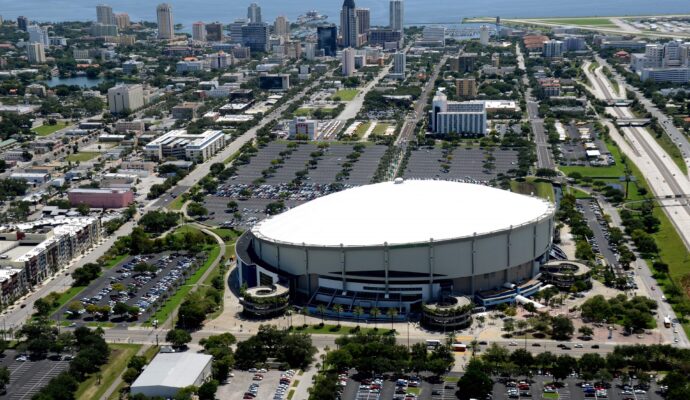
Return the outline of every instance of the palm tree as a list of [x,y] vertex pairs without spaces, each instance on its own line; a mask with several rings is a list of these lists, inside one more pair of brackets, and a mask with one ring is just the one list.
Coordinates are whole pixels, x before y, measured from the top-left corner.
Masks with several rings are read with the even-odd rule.
[[301,307],[300,314],[302,314],[304,318],[304,322],[303,325],[305,326],[307,325],[306,321],[306,317],[310,314],[310,312],[307,306]]
[[355,316],[357,322],[357,326],[359,326],[359,322],[361,317],[364,313],[364,311],[362,307],[360,306],[356,306],[353,311],[353,313]]
[[479,346],[478,343],[479,342],[475,339],[470,342],[470,348],[472,352],[472,357],[474,357],[477,350]]
[[390,317],[391,323],[391,332],[394,328],[393,327],[394,318],[398,315],[398,310],[395,308],[392,307],[388,309],[386,314]]
[[295,310],[294,306],[290,305],[286,308],[286,314],[288,318],[289,322],[289,326],[291,330],[292,328],[292,316]]
[[340,327],[340,315],[343,310],[343,308],[341,304],[335,304],[333,307],[333,312],[334,310],[337,314],[338,327]]
[[321,304],[320,303],[317,307],[317,309],[321,316],[322,320],[322,326],[324,323],[324,315],[326,311],[326,309],[325,305]]
[[377,329],[377,319],[379,315],[380,317],[381,311],[376,307],[375,307],[370,310],[370,314],[374,320],[375,324],[375,329]]

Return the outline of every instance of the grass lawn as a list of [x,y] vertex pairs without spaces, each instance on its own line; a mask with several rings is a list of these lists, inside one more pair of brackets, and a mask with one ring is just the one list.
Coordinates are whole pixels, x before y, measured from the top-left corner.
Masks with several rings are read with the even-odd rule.
[[[157,346],[151,346],[144,351],[143,355],[146,359],[149,363],[153,358],[158,353],[159,347]],[[120,400],[120,395],[127,385],[125,382],[121,382],[116,389],[107,400]]]
[[542,393],[542,398],[545,399],[559,399],[559,397],[558,393]]
[[372,132],[372,134],[377,135],[381,135],[385,134],[390,125],[385,123],[378,123],[375,127]]
[[320,109],[323,116],[326,117],[330,116],[331,117],[336,117],[338,113],[336,108],[299,108],[294,112],[294,116],[299,117],[311,117],[317,109]]
[[680,149],[674,144],[672,140],[665,132],[659,137],[651,131],[648,131],[649,133],[656,141],[662,148],[671,158],[685,175],[687,175],[687,167],[683,159]]
[[231,229],[223,228],[212,229],[212,231],[222,238],[226,245],[226,251],[225,256],[227,260],[231,257],[234,257],[235,253],[235,249],[234,244],[236,240],[243,232],[238,232]]
[[98,373],[92,375],[86,380],[80,384],[75,396],[76,400],[85,400],[100,399],[105,392],[125,369],[130,358],[138,352],[142,345],[136,344],[109,344],[111,351],[108,363],[102,366],[100,372],[100,385],[98,378]]
[[354,132],[357,138],[361,138],[371,126],[371,122],[364,122],[359,125]]
[[[338,335],[354,333],[353,327],[345,326],[338,327],[337,325],[325,324],[323,326],[315,325],[310,325],[306,328],[303,328],[302,325],[293,324],[293,329],[298,332],[313,334],[331,334]],[[365,333],[370,333],[389,334],[391,329],[381,328],[377,330],[372,327],[360,327],[360,332]],[[300,317],[296,315],[295,318]]]
[[72,287],[61,294],[58,300],[58,305],[52,309],[50,313],[51,315],[61,308],[79,294],[83,290],[87,287],[85,286],[79,286],[77,287]]
[[69,126],[69,122],[59,122],[55,125],[43,125],[30,130],[35,133],[39,136],[46,136],[51,134],[68,126]]
[[536,22],[540,22],[554,24],[558,24],[580,26],[610,27],[615,28],[618,26],[611,22],[609,18],[558,18],[556,19],[543,19],[535,20]]
[[334,97],[338,97],[343,101],[350,101],[354,99],[358,93],[358,90],[354,89],[344,89],[337,91],[334,95]]
[[294,115],[297,116],[311,116],[312,112],[312,109],[308,108],[299,108],[295,111]]
[[420,387],[409,387],[406,389],[407,393],[413,393],[418,396],[420,395],[421,389]]
[[88,161],[99,156],[102,153],[94,152],[79,152],[75,154],[71,154],[66,157],[66,161],[79,162],[83,162]]
[[447,376],[445,377],[444,378],[444,382],[458,382],[460,378],[461,377],[453,376]]
[[109,269],[113,267],[121,262],[129,256],[129,254],[121,254],[123,255],[118,255],[114,257],[104,264],[103,263],[103,268],[105,269]]
[[178,195],[173,201],[168,204],[167,208],[170,210],[176,211],[180,211],[185,202],[185,200],[182,195]]
[[287,400],[291,400],[293,398],[295,391],[296,390],[292,389],[288,392],[287,399]]
[[[213,262],[218,256],[221,248],[215,243],[207,252],[208,253],[208,257],[205,263],[189,278],[187,280],[184,285],[180,287],[178,291],[168,299],[162,307],[153,315],[149,319],[145,324],[150,324],[152,321],[157,319],[162,326],[169,317],[178,307],[192,288],[201,278]],[[185,228],[192,229],[197,229],[195,228],[182,227],[176,232],[178,233]]]
[[598,62],[595,61],[591,63],[588,68],[589,72],[593,73],[595,69],[599,67],[599,66]]
[[511,191],[522,194],[529,195],[534,194],[541,198],[546,199],[552,202],[556,201],[555,200],[555,196],[552,184],[548,182],[535,182],[535,178],[528,178],[523,182],[515,181],[511,181]]
[[579,189],[578,189],[570,187],[567,189],[569,193],[574,195],[576,199],[587,199],[591,198],[591,195]]

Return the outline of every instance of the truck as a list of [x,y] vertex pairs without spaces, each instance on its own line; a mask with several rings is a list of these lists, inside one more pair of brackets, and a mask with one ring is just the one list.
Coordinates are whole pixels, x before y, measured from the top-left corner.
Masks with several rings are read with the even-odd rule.
[[664,325],[666,328],[670,328],[671,326],[671,321],[670,316],[666,315],[668,316],[664,317]]

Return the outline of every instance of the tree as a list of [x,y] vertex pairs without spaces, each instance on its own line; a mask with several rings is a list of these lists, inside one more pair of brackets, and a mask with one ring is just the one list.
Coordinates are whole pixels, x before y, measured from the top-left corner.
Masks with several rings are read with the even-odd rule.
[[208,214],[208,210],[202,205],[201,204],[196,202],[193,202],[187,205],[187,213],[189,216],[196,217],[206,216]]
[[359,322],[361,317],[364,313],[364,311],[362,307],[360,306],[356,306],[353,311],[353,315],[355,316],[356,320],[357,326],[359,326]]
[[174,329],[169,331],[166,335],[166,341],[170,342],[176,347],[183,347],[192,340],[191,335],[187,331],[180,329]]
[[322,304],[319,304],[317,307],[317,311],[318,311],[320,315],[322,320],[321,324],[323,325],[325,321],[324,315],[326,311],[326,306]]
[[598,372],[600,370],[606,367],[606,360],[596,353],[584,353],[578,362],[578,365],[580,372],[585,380],[592,380]]
[[198,392],[199,400],[215,400],[215,394],[217,390],[219,383],[218,381],[212,379],[212,380],[206,382],[202,384],[199,388]]
[[552,324],[551,328],[552,332],[552,337],[557,340],[568,340],[572,335],[574,331],[574,327],[571,320],[565,316],[556,316],[552,318]]
[[6,387],[10,382],[10,372],[8,368],[3,366],[4,367],[0,367],[0,389],[5,389]]
[[377,320],[381,313],[381,311],[376,307],[375,307],[370,310],[370,314],[371,316],[374,320],[375,325],[375,329],[377,329]]
[[559,380],[563,380],[567,378],[567,376],[571,374],[573,370],[577,365],[577,361],[572,357],[568,355],[564,354],[557,357],[554,364],[552,368],[552,372],[554,379]]
[[333,307],[333,311],[336,312],[337,316],[338,327],[339,325],[340,327],[340,316],[343,310],[343,306],[340,304],[335,304]]
[[52,304],[43,298],[40,298],[35,301],[33,306],[36,311],[36,315],[43,317],[48,316],[52,308]]
[[86,204],[82,204],[84,203],[77,205],[76,210],[83,216],[85,216],[89,214],[90,212],[90,207]]
[[484,399],[493,391],[493,382],[489,375],[485,373],[482,362],[476,359],[471,359],[467,366],[464,374],[459,380],[457,384],[458,390],[456,393],[457,397],[462,400],[477,399]]
[[590,338],[593,334],[594,333],[592,328],[588,326],[584,325],[578,329],[578,332],[584,337]]
[[397,317],[398,313],[398,311],[396,308],[392,307],[388,309],[386,313],[389,317],[391,321],[391,330],[395,329],[394,328],[393,325],[395,317]]
[[134,368],[129,367],[124,372],[122,377],[123,381],[130,385],[137,379],[141,372]]
[[125,303],[121,302],[118,302],[114,305],[113,309],[113,313],[122,316],[125,314],[127,314],[129,310],[129,306]]
[[238,211],[238,204],[236,201],[232,200],[227,203],[227,211],[231,213]]

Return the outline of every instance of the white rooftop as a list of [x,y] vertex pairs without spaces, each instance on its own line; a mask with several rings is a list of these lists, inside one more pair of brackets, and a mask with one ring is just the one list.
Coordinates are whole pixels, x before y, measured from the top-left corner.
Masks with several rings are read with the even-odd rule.
[[159,353],[143,371],[131,386],[133,390],[139,387],[157,386],[183,388],[194,384],[203,371],[212,359],[211,355],[202,354],[190,352],[183,352],[179,353]]
[[252,233],[259,238],[280,242],[321,246],[361,246],[426,242],[432,239],[438,241],[484,234],[531,222],[555,211],[552,204],[539,198],[522,195],[503,190],[480,185],[436,180],[411,180],[401,183],[387,182],[350,189],[316,199],[261,222],[252,229]]

